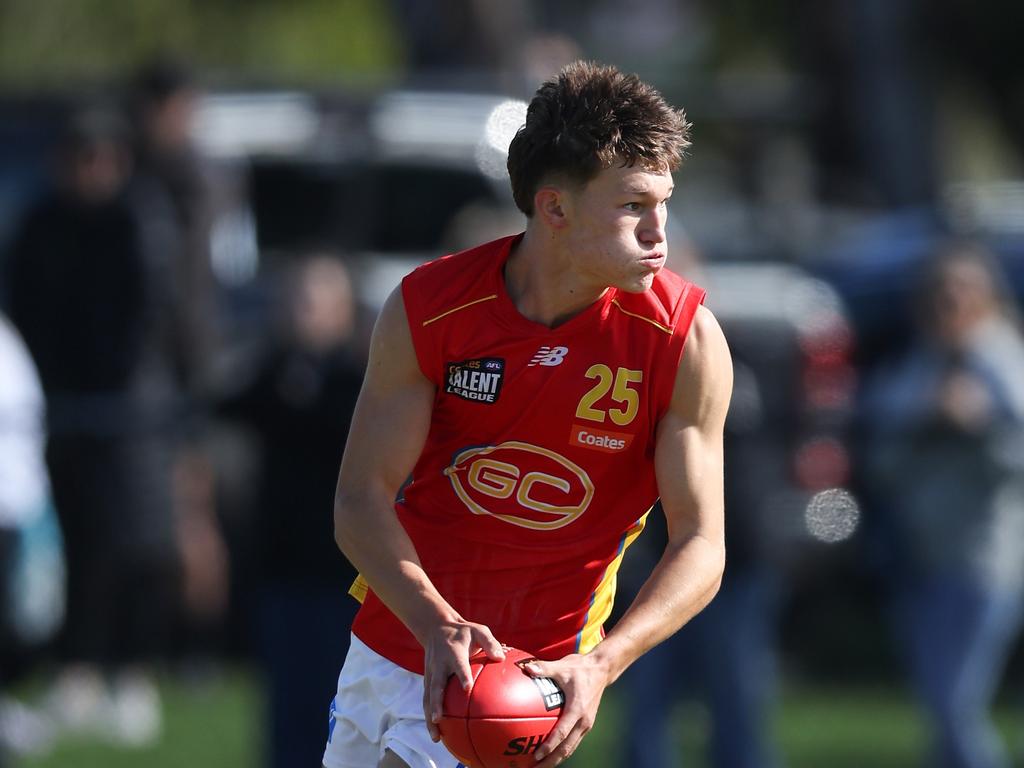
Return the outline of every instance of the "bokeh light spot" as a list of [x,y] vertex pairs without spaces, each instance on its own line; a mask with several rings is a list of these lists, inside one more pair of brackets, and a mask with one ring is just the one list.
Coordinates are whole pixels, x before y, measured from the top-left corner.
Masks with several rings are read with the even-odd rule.
[[843,488],[832,488],[815,493],[808,502],[804,515],[806,528],[812,537],[822,542],[832,544],[841,542],[850,538],[858,528],[860,520],[860,510],[858,502],[850,492]]
[[507,175],[507,159],[509,146],[517,131],[525,124],[527,105],[525,101],[509,99],[500,103],[492,110],[485,125],[484,134],[476,148],[475,157],[481,171],[492,178],[501,179]]

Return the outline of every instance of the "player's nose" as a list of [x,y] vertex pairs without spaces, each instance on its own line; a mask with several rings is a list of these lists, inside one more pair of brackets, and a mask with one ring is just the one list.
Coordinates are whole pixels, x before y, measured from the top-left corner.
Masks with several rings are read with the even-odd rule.
[[638,233],[639,240],[646,244],[658,244],[666,241],[666,231],[667,215],[663,210],[654,209],[647,214],[641,221],[641,227]]

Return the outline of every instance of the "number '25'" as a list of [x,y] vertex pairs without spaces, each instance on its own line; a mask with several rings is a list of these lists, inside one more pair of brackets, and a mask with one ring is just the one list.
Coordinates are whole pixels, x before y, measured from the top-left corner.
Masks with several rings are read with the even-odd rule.
[[[639,407],[639,392],[629,386],[643,381],[643,372],[619,367],[614,374],[609,366],[602,364],[593,364],[585,373],[586,378],[598,380],[595,384],[583,397],[579,403],[576,412],[577,418],[603,423],[608,415],[617,426],[624,426],[635,420]],[[605,410],[595,407],[596,403],[611,391],[611,399],[616,403],[623,404],[623,408],[609,408]]]

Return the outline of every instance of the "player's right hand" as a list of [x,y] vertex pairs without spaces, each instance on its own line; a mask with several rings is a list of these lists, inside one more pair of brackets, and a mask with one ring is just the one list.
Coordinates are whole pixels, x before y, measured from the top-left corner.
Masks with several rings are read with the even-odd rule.
[[448,679],[454,674],[466,690],[472,686],[472,673],[469,661],[471,655],[483,650],[490,659],[497,661],[504,659],[504,651],[487,626],[461,620],[442,622],[430,636],[424,646],[424,712],[428,730],[433,741],[440,741],[439,722],[441,718],[444,692]]

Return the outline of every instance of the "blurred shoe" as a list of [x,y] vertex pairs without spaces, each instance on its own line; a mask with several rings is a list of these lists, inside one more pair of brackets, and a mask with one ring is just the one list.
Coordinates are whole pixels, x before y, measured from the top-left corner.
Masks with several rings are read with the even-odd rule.
[[103,736],[107,730],[111,709],[111,703],[103,677],[93,666],[77,665],[60,673],[47,695],[46,711],[55,725],[77,736]]
[[151,677],[141,672],[121,673],[113,682],[111,689],[110,736],[119,746],[138,748],[150,746],[159,741],[162,730],[162,710],[159,692]]
[[40,757],[50,753],[55,741],[55,728],[49,717],[44,713],[8,696],[0,696],[0,752],[5,752],[21,757]]

